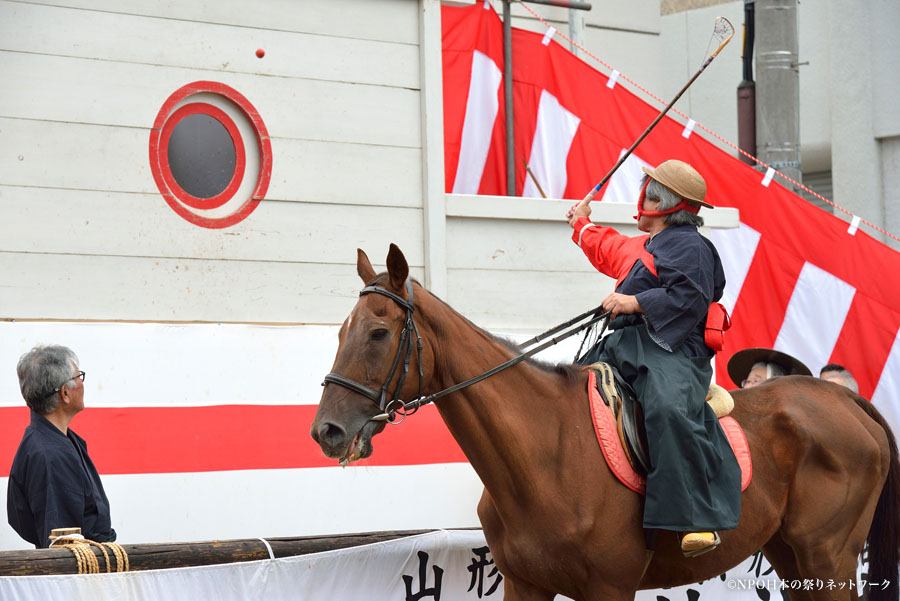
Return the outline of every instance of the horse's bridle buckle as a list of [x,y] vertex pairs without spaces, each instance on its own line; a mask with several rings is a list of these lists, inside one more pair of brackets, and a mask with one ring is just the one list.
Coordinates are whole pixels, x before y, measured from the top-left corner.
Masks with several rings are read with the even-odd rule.
[[[417,340],[417,353],[419,377],[419,395],[417,400],[422,398],[422,345],[414,319],[413,289],[411,282],[407,280],[408,299],[404,299],[398,295],[378,286],[373,285],[367,286],[360,292],[360,296],[372,293],[380,294],[389,298],[406,310],[407,315],[401,339],[393,363],[380,393],[349,378],[333,372],[326,375],[322,384],[333,383],[358,393],[370,399],[379,406],[380,413],[370,418],[370,421],[381,421],[395,425],[404,421],[405,417],[417,411],[419,406],[418,402],[405,403],[399,399],[400,391],[405,381],[409,366],[409,361],[412,350],[414,333]],[[386,403],[388,389],[400,362],[403,357],[403,363],[398,384],[392,399]],[[407,411],[409,406],[413,406],[413,411]],[[401,419],[395,419],[398,414]]]

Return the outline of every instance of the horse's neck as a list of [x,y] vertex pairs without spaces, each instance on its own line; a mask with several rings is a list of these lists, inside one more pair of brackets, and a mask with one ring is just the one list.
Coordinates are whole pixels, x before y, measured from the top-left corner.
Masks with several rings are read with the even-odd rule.
[[[524,502],[542,466],[548,464],[547,455],[555,455],[562,444],[569,444],[570,440],[560,440],[560,432],[572,432],[573,428],[566,422],[574,419],[573,412],[565,410],[566,397],[579,394],[577,385],[567,376],[523,362],[478,383],[451,394],[437,402],[438,409],[451,432],[496,502],[503,502],[504,495],[512,503]],[[438,329],[444,336],[435,333],[444,364],[436,370],[436,386],[443,389],[478,375],[512,358],[516,354],[454,313],[458,322]]]

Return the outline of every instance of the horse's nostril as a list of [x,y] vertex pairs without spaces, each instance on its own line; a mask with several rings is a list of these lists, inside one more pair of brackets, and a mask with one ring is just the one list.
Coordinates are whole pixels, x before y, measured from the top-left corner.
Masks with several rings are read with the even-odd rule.
[[329,422],[325,422],[320,426],[317,439],[319,443],[333,447],[337,446],[343,441],[346,436],[346,431],[341,427],[335,424]]

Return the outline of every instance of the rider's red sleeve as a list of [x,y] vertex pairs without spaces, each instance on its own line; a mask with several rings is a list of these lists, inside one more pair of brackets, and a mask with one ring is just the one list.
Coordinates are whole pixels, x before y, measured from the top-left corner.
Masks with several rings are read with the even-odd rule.
[[650,236],[641,236],[633,238],[621,234],[612,228],[594,225],[589,219],[582,217],[575,222],[572,241],[579,245],[593,266],[600,272],[617,280],[617,285],[626,277],[636,260],[642,260],[655,275],[652,255],[643,248]]

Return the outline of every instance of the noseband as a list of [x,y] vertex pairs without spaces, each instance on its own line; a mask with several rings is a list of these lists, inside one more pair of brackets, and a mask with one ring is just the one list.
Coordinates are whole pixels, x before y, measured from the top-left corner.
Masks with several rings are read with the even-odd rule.
[[[360,297],[372,293],[380,294],[391,299],[406,311],[406,318],[401,334],[398,349],[387,377],[379,392],[342,375],[332,372],[324,377],[323,386],[329,383],[336,384],[369,398],[378,406],[381,413],[371,418],[372,421],[385,421],[389,423],[400,423],[406,416],[414,413],[420,405],[411,403],[407,404],[398,398],[407,376],[412,350],[413,333],[416,337],[417,361],[419,380],[419,393],[417,399],[422,397],[423,370],[422,363],[422,341],[414,319],[414,295],[411,280],[406,280],[407,300],[384,288],[373,285],[367,286],[359,293]],[[401,357],[403,358],[403,366],[398,383],[389,401],[387,391],[400,363]],[[399,420],[394,419],[397,414],[401,416]]]

